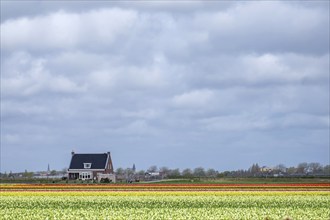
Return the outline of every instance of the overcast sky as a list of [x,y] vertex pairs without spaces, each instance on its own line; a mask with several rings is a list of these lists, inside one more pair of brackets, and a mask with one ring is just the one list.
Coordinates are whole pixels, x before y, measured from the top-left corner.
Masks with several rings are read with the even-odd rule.
[[103,153],[111,150],[114,167],[131,167],[134,162],[137,169],[146,169],[153,165],[175,168],[193,168],[198,167],[213,168],[221,171],[247,168],[254,163],[271,166],[282,163],[288,166],[296,165],[301,162],[312,162],[329,163],[329,1],[298,2],[290,1],[237,2],[161,1],[130,2],[46,1],[1,1],[1,172],[46,170],[49,163],[51,169],[60,170],[69,166],[72,149],[77,153]]

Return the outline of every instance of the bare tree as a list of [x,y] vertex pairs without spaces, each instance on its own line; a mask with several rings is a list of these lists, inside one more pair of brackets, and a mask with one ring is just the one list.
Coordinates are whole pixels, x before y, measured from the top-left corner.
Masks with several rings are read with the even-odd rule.
[[305,162],[298,164],[297,169],[297,173],[302,174],[303,174],[307,173],[308,164]]
[[297,172],[297,168],[293,167],[289,167],[288,169],[287,167],[287,173],[289,174],[293,174]]
[[23,177],[28,178],[32,178],[34,173],[32,172],[28,172],[26,169],[24,173],[23,172]]
[[323,172],[324,174],[329,175],[330,175],[330,165],[326,165],[325,167],[324,165]]
[[167,175],[165,176],[169,175],[170,171],[170,169],[168,167],[164,166],[160,168],[159,167],[159,171],[163,173],[163,175]]
[[282,172],[283,173],[287,171],[287,169],[285,165],[283,164],[277,164],[279,165],[275,166],[275,170],[278,172]]
[[117,168],[115,173],[118,175],[122,175],[126,172],[125,171],[123,168],[119,167],[120,168]]
[[156,165],[153,165],[152,167],[151,165],[147,171],[150,172],[156,172],[158,170]]
[[125,174],[129,176],[133,175],[134,173],[134,172],[131,168],[127,168],[125,171]]
[[312,162],[314,163],[309,163],[308,166],[308,171],[312,173],[313,174],[319,173],[322,172],[323,168],[321,164],[320,163]]
[[145,173],[145,171],[144,170],[140,170],[136,173],[139,175],[143,176]]
[[217,171],[216,170],[211,168],[212,169],[208,169],[206,172],[206,176],[208,177],[215,178],[217,175]]
[[181,174],[179,169],[177,168],[175,169],[173,169],[169,171],[169,176],[174,177],[180,177]]
[[187,168],[188,169],[184,169],[182,172],[182,176],[186,178],[191,178],[193,174],[191,169]]
[[198,167],[194,169],[193,175],[196,177],[205,177],[205,172],[204,168],[200,167]]
[[249,172],[252,174],[257,174],[258,172],[259,174],[260,168],[258,164],[257,162],[256,164],[254,164],[249,168]]

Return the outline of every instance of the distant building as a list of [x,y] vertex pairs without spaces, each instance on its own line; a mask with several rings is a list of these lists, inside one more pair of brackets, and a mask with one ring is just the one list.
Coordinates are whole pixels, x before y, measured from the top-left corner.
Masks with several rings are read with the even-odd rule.
[[273,168],[268,167],[264,166],[260,168],[260,171],[263,173],[269,173],[273,171]]
[[68,178],[72,180],[73,179],[88,180],[96,180],[100,181],[101,178],[107,178],[113,182],[115,182],[115,178],[112,161],[111,157],[110,152],[98,154],[77,154],[72,151],[72,157],[68,171]]
[[146,172],[145,175],[145,180],[149,181],[154,180],[159,180],[164,178],[165,174],[162,172]]

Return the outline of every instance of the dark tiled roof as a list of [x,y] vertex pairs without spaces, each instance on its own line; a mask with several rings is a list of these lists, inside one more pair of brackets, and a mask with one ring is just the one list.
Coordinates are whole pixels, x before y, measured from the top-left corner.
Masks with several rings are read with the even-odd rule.
[[105,169],[106,164],[108,155],[107,153],[102,153],[104,154],[74,154],[71,161],[69,169],[84,169],[84,163],[91,163],[91,169]]

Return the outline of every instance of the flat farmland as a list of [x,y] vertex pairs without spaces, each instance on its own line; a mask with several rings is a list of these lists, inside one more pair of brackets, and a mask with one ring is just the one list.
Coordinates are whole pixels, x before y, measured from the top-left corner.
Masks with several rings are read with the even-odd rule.
[[307,184],[126,184],[89,184],[15,184],[1,184],[0,211],[1,219],[330,219],[330,183],[309,183]]

